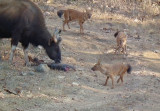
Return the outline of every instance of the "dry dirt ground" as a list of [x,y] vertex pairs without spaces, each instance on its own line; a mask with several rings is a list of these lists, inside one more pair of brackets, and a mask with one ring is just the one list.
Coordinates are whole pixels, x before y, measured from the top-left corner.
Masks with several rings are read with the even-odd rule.
[[[132,19],[129,19],[120,15],[116,15],[106,14],[104,15],[93,13],[92,19],[84,23],[84,35],[79,34],[79,26],[76,22],[70,23],[71,29],[66,27],[67,31],[62,33],[62,41],[61,45],[62,53],[62,63],[69,64],[76,67],[76,71],[69,71],[67,72],[52,70],[46,73],[39,73],[34,71],[34,67],[24,67],[23,55],[21,45],[18,46],[14,60],[15,66],[8,64],[7,59],[10,52],[10,40],[4,39],[6,40],[1,41],[1,55],[5,56],[0,64],[0,111],[159,111],[160,109],[160,47],[159,28],[155,28],[153,23],[144,22],[142,23]],[[111,80],[109,80],[108,86],[103,86],[106,78],[104,75],[99,72],[95,72],[91,71],[91,67],[96,63],[100,57],[102,61],[102,64],[112,64],[120,62],[130,63],[133,69],[131,74],[125,75],[124,80],[124,84],[122,85],[115,83],[115,88],[111,90]],[[121,30],[126,28],[129,36],[127,41],[128,45],[127,47],[128,55],[126,56],[114,54],[114,48],[116,44],[115,38],[113,36],[117,28]],[[53,34],[54,27],[62,28],[62,20],[56,16],[56,10],[57,10],[64,6],[55,5],[55,12],[45,12],[45,17],[47,26]],[[43,49],[35,48],[31,46],[29,51],[31,55],[36,56],[46,61],[51,61],[46,55]],[[21,75],[22,71],[24,73],[33,72],[33,74]],[[108,30],[103,30],[104,27]],[[118,79],[115,76],[115,81]]]

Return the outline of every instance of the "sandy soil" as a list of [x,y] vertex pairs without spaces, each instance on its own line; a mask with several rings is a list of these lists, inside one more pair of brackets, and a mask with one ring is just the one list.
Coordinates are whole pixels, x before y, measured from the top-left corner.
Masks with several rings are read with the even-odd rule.
[[[66,27],[67,31],[62,33],[62,41],[61,45],[62,53],[62,63],[69,64],[76,67],[76,71],[69,71],[67,72],[52,70],[46,73],[39,73],[34,71],[34,67],[24,67],[23,64],[24,63],[22,49],[20,45],[16,53],[16,57],[14,59],[16,66],[8,65],[7,58],[10,52],[10,40],[5,39],[1,45],[1,54],[5,55],[6,59],[1,61],[0,68],[0,111],[159,111],[160,109],[160,43],[159,32],[154,28],[135,22],[132,20],[126,22],[125,18],[115,19],[109,19],[113,16],[106,16],[106,18],[99,18],[101,17],[94,13],[91,20],[85,22],[84,27],[84,35],[79,34],[79,26],[77,22],[70,23],[71,29]],[[108,86],[103,86],[106,78],[104,75],[99,72],[95,72],[91,71],[91,67],[96,63],[99,58],[101,58],[103,64],[112,64],[120,62],[130,63],[133,68],[132,74],[124,76],[124,85],[115,84],[115,88],[111,90],[111,80],[109,80]],[[126,28],[128,33],[127,47],[128,55],[126,56],[114,54],[114,48],[116,44],[115,38],[113,36],[117,28],[122,29]],[[56,16],[56,11],[62,7],[55,7],[55,12],[49,12],[46,16],[46,23],[52,34],[55,27],[62,28],[62,20]],[[51,61],[46,55],[43,49],[33,48],[31,45],[30,50],[30,54],[47,61]],[[34,75],[21,75],[22,72],[30,72],[33,71]],[[103,30],[103,28],[109,29],[111,30]],[[138,32],[139,39],[136,34]],[[115,76],[115,81],[118,79]],[[6,89],[12,93],[7,92]],[[16,91],[18,88],[19,92]]]

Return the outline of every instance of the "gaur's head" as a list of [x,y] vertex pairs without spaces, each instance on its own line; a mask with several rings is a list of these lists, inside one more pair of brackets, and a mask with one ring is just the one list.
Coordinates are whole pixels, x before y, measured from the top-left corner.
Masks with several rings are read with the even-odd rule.
[[47,46],[46,51],[48,55],[50,58],[51,59],[55,61],[55,63],[60,63],[61,61],[61,51],[59,45],[61,41],[62,40],[60,36],[61,36],[60,33],[61,35],[61,30],[60,30],[56,28],[54,32],[53,37],[49,39],[48,44],[48,48]]

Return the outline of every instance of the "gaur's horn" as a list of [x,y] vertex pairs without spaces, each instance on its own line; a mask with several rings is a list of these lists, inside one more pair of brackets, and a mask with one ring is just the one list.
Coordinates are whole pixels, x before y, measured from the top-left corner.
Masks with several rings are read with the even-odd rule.
[[56,27],[54,33],[54,38],[56,43],[58,43],[62,40],[60,36],[62,35],[60,35],[61,31],[61,30]]

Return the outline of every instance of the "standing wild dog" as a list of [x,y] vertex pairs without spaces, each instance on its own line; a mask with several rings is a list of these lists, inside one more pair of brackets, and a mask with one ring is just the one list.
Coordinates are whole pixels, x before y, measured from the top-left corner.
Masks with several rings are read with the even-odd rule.
[[99,71],[103,74],[107,76],[106,82],[105,82],[104,86],[106,86],[109,78],[111,78],[112,82],[112,88],[114,88],[114,76],[120,76],[118,80],[117,81],[118,84],[121,79],[121,83],[123,84],[123,77],[126,72],[130,74],[132,69],[132,67],[128,64],[124,64],[122,63],[116,64],[109,66],[103,66],[100,62],[99,60],[98,63],[95,64],[91,69],[91,70],[95,71]]
[[72,21],[78,21],[78,22],[80,26],[80,33],[83,33],[83,23],[87,20],[91,18],[92,14],[91,15],[91,10],[86,10],[86,12],[82,12],[72,9],[69,9],[65,10],[61,10],[57,11],[57,15],[61,18],[63,14],[64,15],[63,28],[64,32],[65,30],[65,25],[66,23],[68,27],[70,30],[70,27],[68,23]]
[[119,51],[121,48],[122,50],[121,51],[124,55],[124,53],[127,54],[126,49],[127,40],[127,36],[124,32],[118,31],[114,34],[114,35],[116,39],[117,43],[117,47],[115,51],[116,54],[118,50]]

